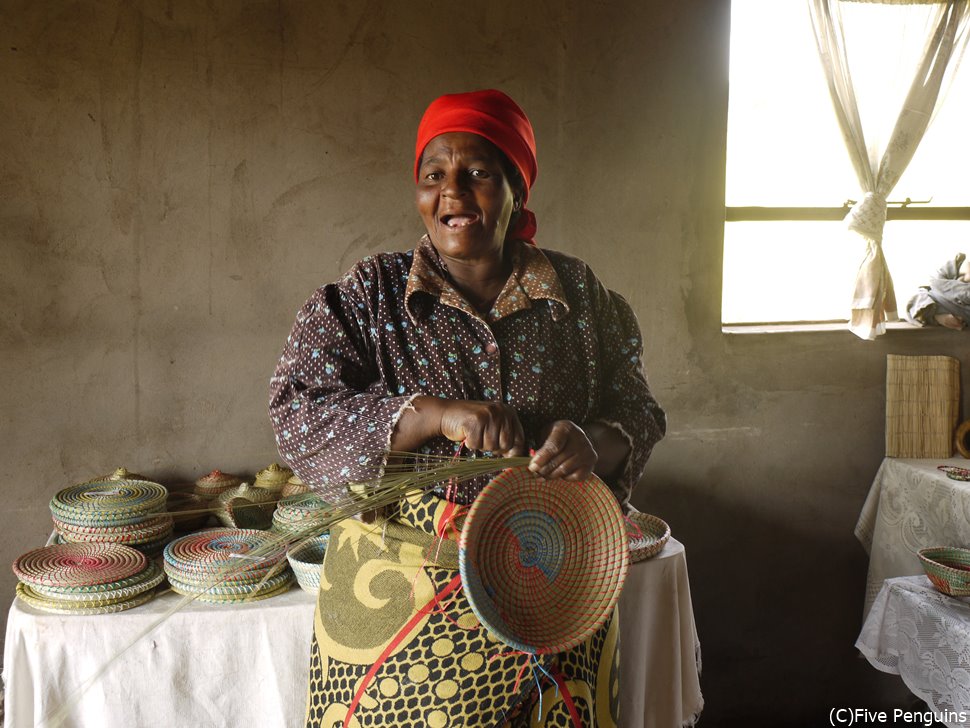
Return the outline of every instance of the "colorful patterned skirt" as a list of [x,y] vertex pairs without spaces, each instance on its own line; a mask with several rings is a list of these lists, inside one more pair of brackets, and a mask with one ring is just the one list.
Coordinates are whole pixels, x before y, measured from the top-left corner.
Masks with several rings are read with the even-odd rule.
[[429,493],[406,500],[396,518],[375,524],[347,521],[334,525],[323,565],[314,625],[306,717],[307,728],[471,728],[504,727],[614,728],[617,721],[618,689],[618,622],[616,613],[586,642],[565,653],[535,657],[514,650],[490,636],[479,623],[463,593],[458,572],[457,536],[461,521],[454,505]]

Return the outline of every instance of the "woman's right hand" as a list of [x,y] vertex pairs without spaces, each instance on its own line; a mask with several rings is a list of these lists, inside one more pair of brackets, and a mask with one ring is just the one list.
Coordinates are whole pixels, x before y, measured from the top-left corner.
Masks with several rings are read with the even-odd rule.
[[470,450],[489,451],[506,456],[525,455],[525,441],[524,432],[515,410],[510,406],[497,402],[461,400],[442,400],[442,408],[439,429],[441,435],[455,442],[463,442]]
[[411,452],[433,437],[442,436],[456,442],[463,442],[472,450],[489,451],[506,456],[525,455],[525,440],[523,428],[514,409],[500,402],[464,400],[452,400],[424,395],[415,398],[401,414],[391,438],[391,450]]

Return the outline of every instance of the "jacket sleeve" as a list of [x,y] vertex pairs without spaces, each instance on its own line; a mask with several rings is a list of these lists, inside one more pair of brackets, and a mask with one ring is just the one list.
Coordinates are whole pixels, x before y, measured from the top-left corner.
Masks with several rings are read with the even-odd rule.
[[273,428],[281,457],[306,483],[326,497],[337,499],[345,497],[347,483],[368,480],[380,475],[385,464],[394,426],[412,397],[392,395],[385,390],[370,332],[372,314],[361,294],[362,288],[351,274],[338,283],[328,285],[316,291],[299,311],[271,381],[269,409]]
[[643,342],[638,322],[631,307],[621,295],[607,289],[590,274],[593,299],[600,335],[600,356],[602,364],[602,375],[599,380],[601,406],[596,421],[609,425],[621,433],[627,440],[631,449],[623,471],[610,486],[623,507],[628,503],[632,492],[642,475],[654,445],[662,439],[666,432],[666,414],[650,391],[642,362]]

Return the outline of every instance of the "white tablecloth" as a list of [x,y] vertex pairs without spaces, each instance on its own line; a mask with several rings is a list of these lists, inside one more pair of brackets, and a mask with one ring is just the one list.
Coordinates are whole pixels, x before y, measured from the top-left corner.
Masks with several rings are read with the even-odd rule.
[[855,534],[870,555],[864,611],[866,615],[886,579],[899,576],[924,574],[916,554],[920,548],[933,546],[970,546],[970,483],[952,480],[936,468],[942,464],[970,467],[970,461],[959,457],[947,460],[886,458],[880,466],[856,525]]
[[946,596],[937,591],[925,576],[895,578],[886,581],[874,602],[855,645],[873,666],[885,672],[900,675],[908,688],[934,711],[938,720],[952,727],[970,728],[970,604],[965,600]]
[[[263,728],[302,726],[308,669],[314,599],[296,588],[284,595],[247,605],[220,606],[195,603],[180,611],[118,659],[77,701],[62,724],[63,728],[132,728],[141,726]],[[699,685],[700,649],[695,628],[683,545],[672,538],[660,556],[632,565],[620,602],[621,698],[622,725],[631,728],[679,728],[696,720],[704,704]],[[41,718],[65,703],[73,690],[175,603],[178,595],[169,593],[131,611],[92,617],[47,615],[15,600],[8,617],[3,668],[6,728],[41,726]]]

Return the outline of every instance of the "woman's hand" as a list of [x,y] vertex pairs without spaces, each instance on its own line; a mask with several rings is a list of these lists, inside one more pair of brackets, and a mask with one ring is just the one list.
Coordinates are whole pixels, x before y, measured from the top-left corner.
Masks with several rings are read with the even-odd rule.
[[536,451],[528,469],[544,478],[574,481],[583,481],[589,477],[598,461],[598,455],[586,434],[579,426],[568,420],[559,420],[552,423],[543,445]]
[[522,455],[525,451],[524,445],[525,441],[523,428],[514,409],[504,404],[496,402],[455,400],[442,400],[443,404],[439,427],[439,431],[441,435],[455,442],[464,442],[467,447],[473,450],[489,451],[506,456]]
[[450,400],[423,395],[414,399],[411,406],[403,412],[392,435],[390,448],[394,450],[412,451],[433,437],[442,436],[456,442],[464,441],[467,447],[474,450],[488,451],[507,456],[523,455],[525,451],[525,440],[522,426],[514,409],[504,404],[496,402],[463,400]]

